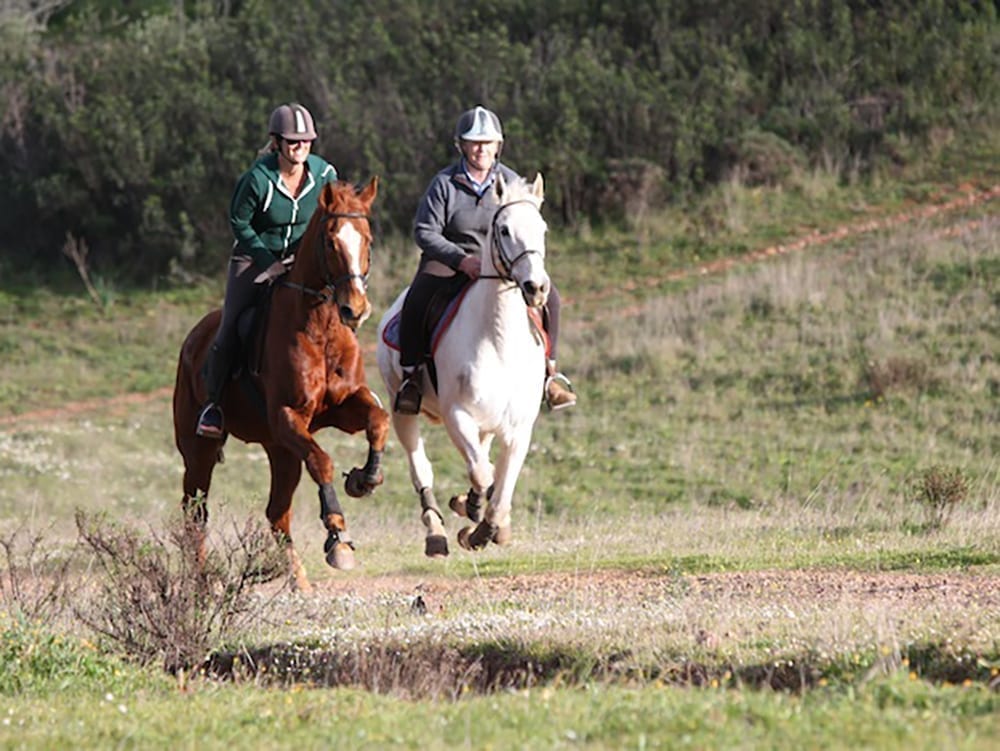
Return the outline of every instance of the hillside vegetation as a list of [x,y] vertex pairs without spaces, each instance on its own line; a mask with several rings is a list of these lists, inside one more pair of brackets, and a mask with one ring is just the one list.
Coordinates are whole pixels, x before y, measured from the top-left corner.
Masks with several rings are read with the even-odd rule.
[[[347,180],[383,177],[379,216],[386,235],[407,234],[415,204],[432,173],[452,157],[451,130],[459,111],[481,101],[501,113],[507,132],[505,157],[522,172],[546,174],[549,220],[571,227],[613,224],[684,202],[709,187],[735,179],[747,185],[779,185],[819,167],[844,182],[893,174],[974,123],[994,121],[1000,94],[1000,30],[995,3],[934,1],[903,5],[845,0],[829,2],[658,0],[533,2],[394,0],[270,3],[83,0],[40,4],[21,0],[0,10],[0,268],[48,285],[77,272],[65,254],[81,259],[97,286],[127,282],[156,287],[189,279],[192,272],[219,274],[231,243],[225,217],[232,185],[264,141],[266,116],[277,103],[294,98],[311,107],[321,126],[317,152],[329,157]],[[699,230],[710,235],[716,228],[708,221]]]

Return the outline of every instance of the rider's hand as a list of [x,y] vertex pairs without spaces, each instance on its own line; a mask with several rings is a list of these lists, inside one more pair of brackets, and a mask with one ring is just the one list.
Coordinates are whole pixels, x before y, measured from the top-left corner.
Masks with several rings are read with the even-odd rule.
[[478,279],[481,269],[481,260],[473,256],[466,256],[460,263],[457,270],[462,273],[463,273],[473,280]]
[[277,279],[288,272],[288,265],[280,261],[274,261],[267,269],[256,276],[254,280],[255,284],[271,284]]

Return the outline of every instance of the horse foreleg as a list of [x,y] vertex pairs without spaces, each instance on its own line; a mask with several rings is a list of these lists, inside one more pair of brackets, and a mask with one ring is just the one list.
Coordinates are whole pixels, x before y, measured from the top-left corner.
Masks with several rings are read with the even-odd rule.
[[453,409],[444,420],[447,432],[453,443],[465,459],[470,483],[471,491],[480,496],[485,495],[494,483],[494,468],[489,458],[492,434],[482,434],[474,418],[461,409]]
[[425,555],[434,558],[448,556],[447,538],[442,515],[433,491],[434,477],[432,466],[426,454],[422,437],[420,433],[419,418],[415,416],[393,413],[392,417],[395,433],[407,456],[410,478],[414,489],[420,498],[421,506],[421,520],[426,529],[425,546]]
[[355,567],[354,547],[346,529],[346,522],[334,486],[330,483],[320,484],[319,492],[320,504],[320,515],[328,532],[327,540],[324,545],[324,552],[327,563],[332,567],[344,570],[349,570]]
[[515,488],[526,458],[530,444],[530,430],[526,438],[507,441],[498,454],[496,466],[496,481],[485,514],[485,520],[489,522],[497,529],[491,540],[499,544],[508,544],[511,539],[511,526],[512,504]]
[[221,445],[216,441],[209,442],[194,436],[192,430],[190,439],[178,440],[178,447],[182,454],[185,466],[182,483],[183,495],[181,504],[185,530],[194,548],[195,557],[199,567],[204,566],[206,555],[206,532],[209,515],[208,508],[208,496],[214,467],[221,457]]
[[302,464],[300,459],[281,446],[265,446],[271,469],[271,481],[269,499],[266,514],[276,541],[283,549],[288,560],[288,571],[293,587],[299,591],[309,594],[312,590],[305,569],[294,547],[291,535],[292,512],[291,507],[292,498],[301,478]]
[[461,546],[470,550],[480,550],[491,541],[501,545],[509,544],[512,538],[511,521],[512,499],[518,476],[526,458],[529,440],[519,441],[515,440],[505,443],[498,455],[496,467],[496,479],[482,520],[474,527],[467,527],[460,531],[458,539]]
[[354,567],[353,546],[348,536],[346,520],[333,485],[334,467],[332,459],[317,443],[308,429],[308,421],[290,407],[283,407],[272,421],[272,430],[276,439],[288,452],[304,461],[306,470],[319,488],[320,506],[320,516],[328,533],[324,548],[328,564],[338,568],[349,569]]
[[384,480],[381,468],[381,461],[389,431],[389,415],[381,406],[373,392],[366,387],[359,390],[343,402],[337,411],[336,426],[350,434],[364,428],[369,446],[367,461],[363,468],[354,467],[346,476],[345,489],[351,497],[360,497],[371,494]]

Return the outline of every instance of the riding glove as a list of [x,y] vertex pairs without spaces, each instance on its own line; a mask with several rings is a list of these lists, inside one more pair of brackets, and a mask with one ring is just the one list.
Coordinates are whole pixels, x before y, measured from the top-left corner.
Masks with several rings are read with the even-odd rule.
[[267,269],[256,276],[254,280],[255,284],[271,284],[287,272],[293,259],[291,256],[280,261],[276,261],[270,265]]

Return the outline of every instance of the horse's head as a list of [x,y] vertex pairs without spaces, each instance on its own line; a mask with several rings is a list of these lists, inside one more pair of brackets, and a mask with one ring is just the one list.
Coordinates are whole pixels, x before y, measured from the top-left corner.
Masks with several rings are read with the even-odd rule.
[[538,308],[546,303],[550,288],[550,280],[545,268],[545,240],[547,226],[541,214],[544,188],[542,176],[540,172],[531,184],[522,178],[509,183],[500,174],[496,184],[496,191],[499,207],[493,219],[491,253],[493,266],[501,277],[517,283],[527,305]]
[[[371,261],[372,232],[370,223],[371,207],[377,194],[378,178],[373,177],[362,190],[342,181],[324,185],[320,194],[317,209],[311,221],[315,233],[312,237],[313,250],[303,243],[298,255],[315,253],[316,267],[312,272],[319,275],[327,295],[337,306],[341,322],[355,330],[371,315],[372,307],[367,296],[367,282]],[[306,240],[312,234],[307,231]]]

